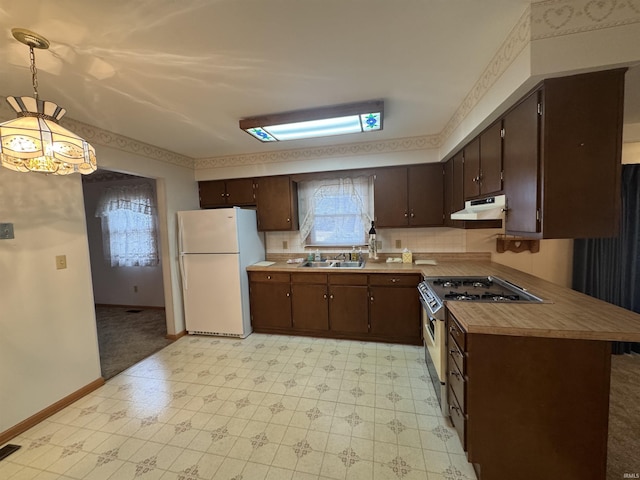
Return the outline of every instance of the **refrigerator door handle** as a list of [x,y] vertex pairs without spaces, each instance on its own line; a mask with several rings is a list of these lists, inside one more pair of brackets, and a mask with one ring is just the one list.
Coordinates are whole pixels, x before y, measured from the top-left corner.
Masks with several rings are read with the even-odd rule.
[[183,221],[182,216],[178,215],[178,251],[181,255],[184,250],[183,249]]
[[184,262],[184,254],[181,253],[179,257],[179,263],[183,286],[185,290],[188,290],[188,282],[186,272],[186,268]]

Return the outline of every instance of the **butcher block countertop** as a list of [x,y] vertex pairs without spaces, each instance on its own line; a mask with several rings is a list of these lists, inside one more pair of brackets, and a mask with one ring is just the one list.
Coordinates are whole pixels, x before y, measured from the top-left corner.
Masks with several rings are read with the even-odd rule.
[[248,266],[246,271],[316,272],[336,274],[345,273],[418,273],[424,276],[496,276],[516,284],[543,299],[545,303],[494,303],[455,301],[446,302],[447,307],[468,333],[610,341],[629,341],[640,342],[640,314],[627,310],[544,280],[526,273],[490,261],[486,255],[461,255],[458,260],[455,255],[423,257],[436,259],[436,265],[399,264],[368,261],[362,269],[333,269],[300,267],[296,264],[289,264],[281,260],[268,267]]

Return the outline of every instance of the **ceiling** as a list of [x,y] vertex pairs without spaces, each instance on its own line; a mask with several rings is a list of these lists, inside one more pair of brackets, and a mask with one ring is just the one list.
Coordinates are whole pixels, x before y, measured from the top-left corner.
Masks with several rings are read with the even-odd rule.
[[[14,40],[9,30],[14,27],[28,28],[44,36],[52,43],[49,51],[36,51],[40,97],[63,105],[71,118],[196,159],[334,144],[438,134],[450,119],[528,5],[530,0],[270,0],[115,0],[98,2],[82,0],[24,0],[5,2],[0,7],[0,61],[1,95],[32,95],[27,47]],[[250,116],[374,99],[385,99],[385,130],[375,133],[264,145],[239,129],[238,120]]]

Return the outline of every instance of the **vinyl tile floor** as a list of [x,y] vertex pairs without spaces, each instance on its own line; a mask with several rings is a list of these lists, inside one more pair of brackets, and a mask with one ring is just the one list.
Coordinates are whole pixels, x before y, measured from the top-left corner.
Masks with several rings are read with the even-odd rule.
[[412,346],[255,334],[243,339],[196,336],[186,336],[107,381],[105,385],[10,441],[23,447],[0,463],[0,478],[8,480],[38,479],[187,480],[387,479],[468,480],[476,477],[462,450],[455,431],[442,416],[424,363],[424,349]]

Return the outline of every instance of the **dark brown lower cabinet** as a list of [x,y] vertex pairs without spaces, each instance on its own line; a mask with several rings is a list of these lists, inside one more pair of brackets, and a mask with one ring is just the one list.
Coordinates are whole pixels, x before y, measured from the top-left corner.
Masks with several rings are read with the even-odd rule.
[[[448,401],[452,422],[460,435],[469,461],[473,463],[480,480],[531,480],[577,478],[591,480],[606,479],[610,362],[610,343],[603,341],[462,333],[467,346],[459,345],[451,334],[448,338],[448,377],[462,375],[461,381],[449,381]],[[450,313],[447,326],[460,329],[460,325]]]
[[261,272],[250,272],[249,276],[250,286],[250,303],[252,326],[255,331],[259,332],[274,329],[291,328],[292,324],[291,291],[289,274],[280,273],[268,274]]
[[380,341],[421,345],[420,306],[416,287],[421,275],[399,275],[351,273],[324,274],[312,272],[305,273],[299,272],[290,274],[290,283],[275,283],[275,279],[289,278],[289,274],[276,273],[268,275],[263,272],[249,272],[253,329],[257,332],[299,335],[311,335],[369,341]]
[[326,284],[308,284],[292,283],[292,310],[293,328],[303,330],[329,331],[328,297]]

